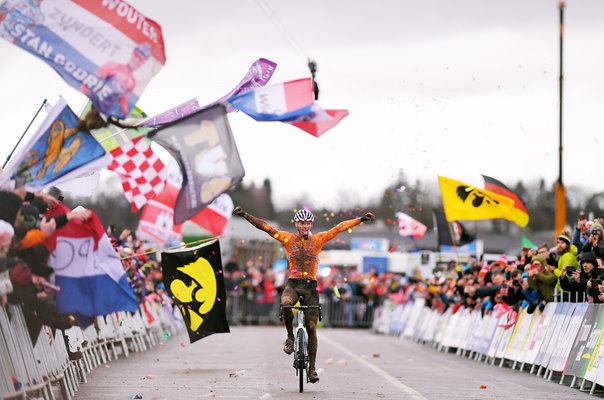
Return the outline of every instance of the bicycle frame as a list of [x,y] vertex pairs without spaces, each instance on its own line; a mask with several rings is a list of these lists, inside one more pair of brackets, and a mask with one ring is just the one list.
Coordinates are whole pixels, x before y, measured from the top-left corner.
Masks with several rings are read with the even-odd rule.
[[296,373],[299,377],[299,391],[303,393],[303,380],[304,370],[306,370],[306,379],[308,383],[309,366],[308,345],[308,333],[305,326],[305,320],[304,309],[319,309],[319,320],[322,320],[321,309],[320,305],[318,306],[281,306],[280,319],[283,317],[283,309],[298,309],[298,323],[294,331],[294,361],[293,366],[296,370]]

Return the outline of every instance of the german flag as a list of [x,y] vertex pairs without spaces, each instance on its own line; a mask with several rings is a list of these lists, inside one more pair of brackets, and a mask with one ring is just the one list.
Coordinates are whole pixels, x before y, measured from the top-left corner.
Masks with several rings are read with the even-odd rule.
[[523,228],[529,223],[529,216],[524,203],[521,199],[504,184],[498,180],[488,176],[482,175],[485,182],[485,189],[489,191],[511,199],[514,203],[513,209],[511,211],[511,215],[509,219],[514,222],[519,226]]

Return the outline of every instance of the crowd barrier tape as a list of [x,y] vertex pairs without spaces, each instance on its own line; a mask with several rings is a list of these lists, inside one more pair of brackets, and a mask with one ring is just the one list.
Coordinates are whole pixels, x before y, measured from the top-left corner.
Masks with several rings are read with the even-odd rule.
[[21,307],[12,305],[0,306],[0,400],[15,399],[27,399],[33,396],[47,400],[60,398],[69,400],[73,397],[80,383],[87,382],[87,374],[100,365],[104,365],[120,356],[128,357],[130,353],[143,351],[162,342],[183,328],[182,319],[179,312],[155,302],[148,302],[135,313],[120,312],[97,317],[94,323],[84,329],[75,326],[64,331],[42,326],[34,345],[31,339]]
[[542,312],[538,309],[529,314],[525,308],[517,312],[512,310],[497,311],[484,315],[480,312],[461,307],[454,313],[450,307],[443,313],[426,307],[422,298],[402,304],[394,304],[388,301],[375,310],[372,326],[374,333],[393,335],[430,345],[442,351],[455,351],[458,355],[472,358],[476,360],[529,372],[549,380],[558,379],[561,384],[567,384],[593,394],[598,386],[604,388],[604,305],[588,303],[548,303]]

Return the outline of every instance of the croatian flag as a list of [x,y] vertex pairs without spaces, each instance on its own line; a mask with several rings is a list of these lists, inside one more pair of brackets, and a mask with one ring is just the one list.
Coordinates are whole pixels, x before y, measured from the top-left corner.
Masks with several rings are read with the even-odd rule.
[[261,87],[246,93],[232,97],[228,101],[232,107],[241,111],[258,121],[290,121],[308,115],[312,114],[311,106],[313,105],[313,87],[311,78],[306,78],[265,87]]
[[49,64],[71,86],[79,90],[90,98],[97,109],[103,114],[125,118],[136,103],[151,78],[160,71],[166,61],[161,27],[155,22],[147,18],[125,1],[117,0],[64,0],[24,1],[0,0],[0,36]]
[[286,123],[293,125],[316,137],[320,136],[328,130],[332,128],[340,122],[344,118],[349,115],[348,110],[324,110],[316,103],[311,106],[311,114],[299,118],[293,121],[286,121]]
[[224,230],[231,217],[234,206],[232,199],[228,194],[224,193],[218,197],[204,209],[189,220],[205,229],[215,236],[220,236]]
[[[90,219],[83,221],[71,221],[48,237],[45,243],[51,253],[48,265],[54,269],[54,283],[62,289],[56,294],[57,312],[74,315],[84,324],[89,323],[95,316],[104,315],[118,311],[136,311],[138,306],[134,293],[128,283],[123,266],[117,254],[105,232],[97,216],[93,213]],[[59,206],[52,209],[46,216],[54,216],[71,211],[66,206]]]

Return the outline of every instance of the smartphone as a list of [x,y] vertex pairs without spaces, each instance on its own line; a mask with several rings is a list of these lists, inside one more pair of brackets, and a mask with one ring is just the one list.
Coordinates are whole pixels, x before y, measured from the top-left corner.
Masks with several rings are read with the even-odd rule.
[[579,216],[579,220],[585,220],[585,215],[583,211],[580,211]]
[[570,267],[566,267],[566,271],[567,275],[571,275],[572,273],[576,271],[576,268],[571,266]]
[[602,279],[592,279],[592,287],[594,286],[598,286],[602,284]]

